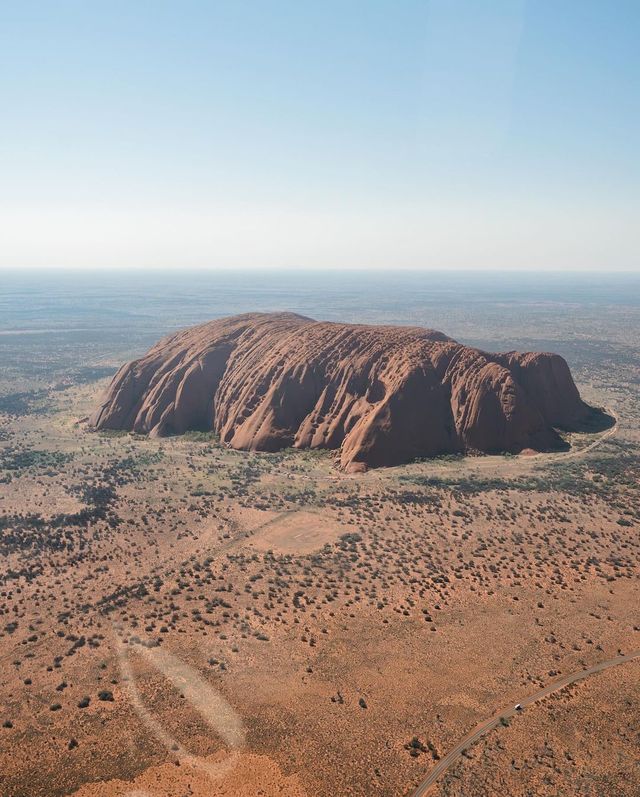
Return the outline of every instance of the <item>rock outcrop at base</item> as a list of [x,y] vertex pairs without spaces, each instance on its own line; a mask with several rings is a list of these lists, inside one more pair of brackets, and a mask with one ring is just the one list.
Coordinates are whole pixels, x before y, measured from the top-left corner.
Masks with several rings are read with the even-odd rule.
[[565,360],[556,354],[520,353],[492,354],[461,345],[440,332],[419,327],[362,325],[319,322],[292,313],[245,314],[217,320],[176,333],[159,342],[144,356],[122,367],[114,378],[103,403],[89,421],[97,429],[128,430],[160,437],[192,430],[214,430],[230,448],[257,451],[274,451],[288,447],[338,450],[340,465],[348,471],[404,463],[416,458],[456,452],[517,452],[523,449],[550,450],[561,444],[556,429],[576,430],[595,412],[581,400]]

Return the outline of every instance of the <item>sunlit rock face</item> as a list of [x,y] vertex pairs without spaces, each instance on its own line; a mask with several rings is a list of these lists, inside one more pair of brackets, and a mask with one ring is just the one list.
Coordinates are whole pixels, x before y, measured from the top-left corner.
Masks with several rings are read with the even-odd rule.
[[291,313],[253,314],[223,318],[179,332],[157,343],[145,356],[123,366],[115,376],[102,403],[90,420],[95,429],[128,430],[162,437],[192,430],[214,430],[230,448],[271,452],[287,447],[336,449],[341,467],[349,471],[408,462],[416,458],[456,452],[516,452],[526,448],[545,450],[556,448],[560,442],[556,429],[576,429],[594,411],[581,400],[565,360],[556,354],[524,353],[491,354],[459,344],[441,332],[419,327],[361,325],[320,322]]

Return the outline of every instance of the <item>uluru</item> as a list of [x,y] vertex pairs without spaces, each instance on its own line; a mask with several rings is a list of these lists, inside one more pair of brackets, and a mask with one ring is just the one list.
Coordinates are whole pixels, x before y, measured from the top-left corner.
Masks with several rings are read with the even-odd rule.
[[89,421],[95,429],[123,430],[155,436],[177,435],[192,430],[211,430],[218,434],[222,443],[235,449],[272,452],[288,447],[335,450],[341,467],[348,471],[398,464],[446,453],[518,452],[524,449],[552,450],[562,443],[558,430],[576,430],[596,412],[581,399],[565,360],[557,354],[510,352],[496,355],[460,344],[439,331],[413,326],[383,326],[322,322],[291,313],[253,313],[218,319],[178,332],[160,341],[146,355],[123,366],[116,374],[102,403]]

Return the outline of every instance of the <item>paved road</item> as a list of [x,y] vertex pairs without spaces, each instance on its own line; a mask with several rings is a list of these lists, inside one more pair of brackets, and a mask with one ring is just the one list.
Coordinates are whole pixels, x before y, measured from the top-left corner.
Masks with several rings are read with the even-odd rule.
[[[519,712],[515,710],[515,703],[507,707],[479,725],[474,729],[452,750],[440,760],[412,794],[412,797],[423,797],[441,776],[459,759],[463,752],[488,732],[500,724],[501,719],[508,719]],[[632,653],[619,656],[565,676],[551,683],[537,692],[519,701],[523,709],[547,696],[587,677],[623,663],[640,658],[640,650]]]

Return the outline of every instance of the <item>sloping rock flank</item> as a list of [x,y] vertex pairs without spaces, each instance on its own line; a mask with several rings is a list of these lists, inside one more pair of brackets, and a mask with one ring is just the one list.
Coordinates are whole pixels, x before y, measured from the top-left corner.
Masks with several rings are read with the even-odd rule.
[[182,331],[159,342],[145,356],[122,367],[114,378],[103,403],[90,420],[95,429],[128,430],[160,437],[192,430],[215,430],[223,442],[238,450],[274,451],[287,447],[337,449],[341,466],[348,470],[404,463],[416,458],[456,452],[516,452],[526,448],[548,451],[560,443],[556,429],[577,429],[592,411],[581,399],[565,360],[556,354],[526,353],[491,354],[461,345],[440,332],[417,327],[356,325],[321,322],[290,313],[244,315],[220,319]]

